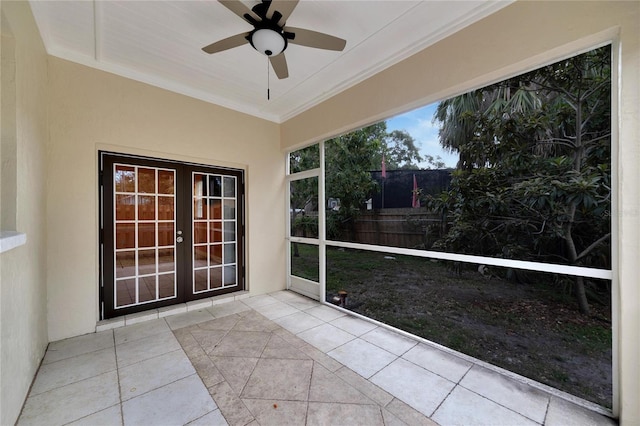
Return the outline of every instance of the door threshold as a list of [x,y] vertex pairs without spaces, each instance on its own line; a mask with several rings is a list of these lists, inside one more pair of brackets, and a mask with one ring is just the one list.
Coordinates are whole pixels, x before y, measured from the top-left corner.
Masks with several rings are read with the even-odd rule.
[[238,291],[240,292],[230,293],[203,299],[168,306],[113,318],[96,322],[96,332],[104,331],[161,318],[182,313],[204,309],[220,304],[241,300],[250,297],[249,291]]

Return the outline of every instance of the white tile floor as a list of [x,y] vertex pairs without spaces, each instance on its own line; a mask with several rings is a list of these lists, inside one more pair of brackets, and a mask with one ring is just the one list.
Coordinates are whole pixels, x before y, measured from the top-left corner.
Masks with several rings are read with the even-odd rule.
[[[413,339],[290,292],[283,292],[215,304],[164,317],[138,322],[143,316],[132,317],[134,324],[50,344],[19,419],[18,425],[183,425],[350,424],[375,425],[429,424],[454,425],[615,425],[613,420],[560,397],[551,394],[417,339]],[[264,394],[278,401],[264,400]]]

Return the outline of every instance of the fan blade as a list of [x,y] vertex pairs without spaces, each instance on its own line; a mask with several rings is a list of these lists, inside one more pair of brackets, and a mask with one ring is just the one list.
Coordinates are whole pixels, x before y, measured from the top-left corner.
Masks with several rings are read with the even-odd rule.
[[272,0],[268,11],[267,16],[270,20],[273,16],[274,12],[279,12],[281,16],[277,24],[277,25],[281,27],[285,25],[286,21],[289,17],[298,4],[299,0]]
[[288,68],[284,53],[280,53],[279,55],[269,57],[269,60],[276,74],[279,79],[284,79],[289,76],[288,72]]
[[323,33],[310,30],[291,27],[285,27],[283,31],[294,33],[295,37],[287,41],[290,43],[310,47],[328,50],[341,51],[343,50],[346,44],[346,40]]
[[255,13],[246,6],[239,0],[218,0],[222,5],[241,18],[252,25],[254,25],[252,21],[244,16],[247,14],[256,21],[260,22],[261,20]]
[[241,33],[213,43],[209,45],[202,48],[204,52],[211,54],[226,50],[240,46],[243,44],[248,43],[247,37],[249,36],[250,32]]

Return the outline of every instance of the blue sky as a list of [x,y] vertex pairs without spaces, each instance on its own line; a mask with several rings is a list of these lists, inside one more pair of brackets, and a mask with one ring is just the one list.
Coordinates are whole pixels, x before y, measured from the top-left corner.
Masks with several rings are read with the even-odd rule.
[[[447,167],[455,167],[458,159],[457,154],[451,154],[441,148],[438,138],[438,124],[431,122],[438,103],[419,108],[391,118],[387,120],[387,130],[405,130],[414,138],[419,149],[422,155],[428,154],[435,157],[440,156],[445,163]],[[429,166],[425,163],[421,163],[420,167],[425,169]]]

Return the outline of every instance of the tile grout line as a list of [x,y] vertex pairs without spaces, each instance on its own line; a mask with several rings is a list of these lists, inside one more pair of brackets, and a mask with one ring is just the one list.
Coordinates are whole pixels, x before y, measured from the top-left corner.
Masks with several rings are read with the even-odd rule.
[[[123,367],[126,368],[133,366],[145,361],[176,352],[179,350],[183,352],[187,360],[193,369],[193,373],[170,382],[146,391],[127,400],[126,402],[130,401],[148,394],[152,392],[192,376],[196,375],[200,381],[202,381],[191,361],[173,332],[170,328],[171,335],[179,345],[178,349],[171,351],[149,358],[140,361]],[[119,393],[122,424],[124,425],[123,405],[121,388],[120,383],[120,370],[118,366],[117,353],[116,351],[116,364],[118,379],[118,387]],[[163,319],[168,326],[169,326],[164,317]],[[137,339],[137,341],[143,340],[145,339]],[[116,346],[114,340],[114,347]],[[212,401],[213,397],[210,396]],[[161,334],[160,332],[155,334]],[[203,386],[206,388],[203,382]],[[190,421],[196,420],[194,419]]]
[[[188,360],[192,367],[195,371],[195,373],[202,382],[210,397],[216,406],[216,409],[220,411],[220,413],[226,422],[227,420],[218,403],[210,392],[210,388],[205,385],[197,370],[193,364],[191,358],[186,352],[181,342],[176,338],[179,344],[181,349],[185,354]],[[206,357],[210,360],[210,357],[197,339],[192,335],[191,331],[188,331],[189,335],[195,340],[197,344],[204,353]],[[223,338],[227,336],[229,330],[222,330],[225,331]],[[224,379],[223,382],[227,384],[226,378],[220,373]],[[180,330],[178,329],[176,330],[171,330],[175,338],[175,331]],[[200,328],[198,324],[192,324]],[[200,417],[203,417],[210,413],[208,413]],[[182,328],[190,327],[191,326],[186,326]],[[192,422],[196,420],[195,418]]]
[[[480,394],[473,390],[468,388],[461,384],[457,384],[456,387],[460,387],[470,392],[499,406],[518,415],[527,419],[539,425],[545,424],[543,419],[543,423],[539,423],[539,422],[522,413],[520,413],[496,401],[495,401],[488,397]],[[545,408],[545,417],[547,410]]]
[[382,420],[382,424],[383,426],[387,426],[387,424],[386,424],[383,412],[384,408],[378,404],[376,404],[378,408],[381,420]]
[[[82,353],[77,354],[63,358],[57,360],[44,363],[44,355],[38,368],[38,372],[41,367],[55,364],[59,362],[69,360],[73,358],[86,355],[93,354],[97,352],[105,350],[111,347],[105,347],[103,348],[97,349]],[[49,351],[49,347],[51,343],[49,343],[45,352],[45,356]],[[50,350],[53,352],[58,351],[55,349]],[[106,331],[112,331],[111,329]],[[115,339],[114,341],[114,347],[115,345]]]
[[550,405],[551,401],[551,397],[550,395],[547,399],[547,403],[546,405],[544,418],[542,424],[545,425],[547,420],[547,417],[549,413]]
[[[237,398],[238,400],[251,416],[254,419],[252,420],[258,422],[253,413],[246,405],[242,399],[241,396],[244,391],[251,376],[255,370],[261,358],[261,356],[268,343],[271,338],[270,335],[269,339],[262,350],[259,357],[250,374],[248,375],[247,380],[244,384],[240,392],[238,393]],[[223,377],[225,382],[230,386],[229,387],[233,392],[233,388],[229,384],[225,376],[221,373]],[[249,310],[250,310],[259,314],[254,308],[246,304],[244,305],[249,306]],[[225,337],[233,330],[233,326],[232,328],[226,331]],[[240,320],[240,319],[234,324],[234,328]],[[271,331],[267,332],[271,335],[273,334]],[[218,405],[217,403],[216,401],[216,405]],[[215,367],[215,362],[214,365]],[[214,401],[215,403],[215,398]]]
[[372,377],[387,367],[392,363],[398,360],[401,357],[387,350],[364,340],[357,336],[355,338],[327,352],[325,354],[341,364],[341,365],[346,366],[346,365],[329,354],[329,352],[333,351],[350,343],[356,340],[360,340],[363,342],[371,344],[386,352],[395,357],[394,359],[376,371],[368,377],[366,377],[352,370],[366,380],[369,381],[371,377]]
[[398,355],[389,351],[389,350],[373,342],[369,342],[368,340],[361,338],[364,336],[374,331],[379,329],[382,330],[387,330],[379,326],[375,326],[377,327],[369,331],[358,337],[359,338],[360,338],[364,341],[395,355],[399,358],[401,358],[407,353],[418,345],[417,341],[409,348],[404,351],[400,354]]
[[312,366],[311,373],[309,377],[309,382],[307,390],[307,394],[305,403],[306,407],[305,412],[305,426],[308,424],[309,409],[310,397],[311,386],[313,378],[314,372],[315,371],[317,362],[311,358],[312,362]]
[[461,377],[458,381],[454,381],[444,376],[437,372],[431,370],[408,359],[404,358],[404,356],[400,356],[397,358],[400,358],[405,361],[415,366],[435,375],[444,379],[456,385],[458,385],[471,369],[474,367],[473,363]]
[[185,376],[164,384],[155,388],[147,390],[146,392],[142,393],[131,398],[121,403],[121,405],[130,401],[132,401],[138,398],[148,394],[157,390],[175,383],[182,380],[186,379],[195,375],[196,376],[201,380],[199,376],[195,370],[194,372]]
[[[117,404],[120,409],[120,424],[124,426],[124,414],[122,411],[122,392],[120,392],[120,370],[118,367],[118,355],[116,352],[116,341],[115,334],[112,329],[111,332],[111,338],[113,341],[113,355],[116,366],[115,370],[116,374],[118,386],[118,404]],[[116,407],[113,405],[110,407],[106,407],[93,413],[90,413],[85,416],[83,416],[65,423],[65,425],[68,425],[91,416],[102,411],[107,410],[112,407]],[[97,351],[93,351],[88,353],[99,352]],[[100,374],[105,374],[110,371],[105,372]],[[103,348],[98,350],[104,350]]]
[[[206,390],[209,397],[216,407],[215,409],[211,411],[206,413],[199,417],[191,420],[184,425],[187,425],[207,415],[216,410],[220,410],[220,414],[223,414],[219,407],[217,403],[209,391],[202,378],[193,364],[191,360],[181,346],[181,350],[185,353],[185,355],[188,361],[191,365],[194,371],[195,375],[202,384],[204,389]],[[190,375],[178,380],[182,380],[188,377],[190,377],[193,375]],[[176,382],[171,382],[174,383]],[[155,388],[158,389],[160,388]],[[226,417],[225,420],[226,422]]]
[[112,329],[112,336],[114,347],[114,352],[116,371],[117,376],[118,394],[119,400],[120,416],[121,424],[124,425],[124,419],[123,406],[121,386],[120,379],[120,370],[118,362],[117,349],[117,345],[115,339],[115,333]]
[[465,386],[461,384],[462,380],[467,376],[476,365],[474,363],[460,379],[456,384],[452,390],[453,391],[458,386],[473,393],[490,401],[498,405],[519,415],[532,421],[536,424],[544,424],[550,403],[551,395],[545,393],[545,397],[547,401],[545,409],[545,414],[542,423],[540,423],[537,421],[522,413],[520,413],[488,397],[484,396]]
[[[462,386],[460,384],[462,380],[463,380],[473,367],[472,365],[465,373],[458,381],[459,382],[451,382],[455,384],[454,385],[448,393],[442,400],[434,410],[428,417],[431,419],[433,416],[438,410],[442,405],[449,397],[458,386]],[[406,360],[410,363],[412,361]]]

